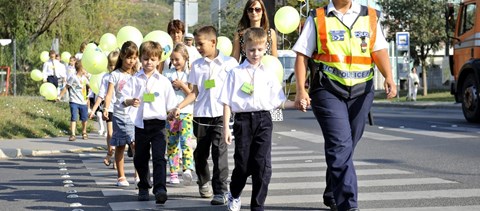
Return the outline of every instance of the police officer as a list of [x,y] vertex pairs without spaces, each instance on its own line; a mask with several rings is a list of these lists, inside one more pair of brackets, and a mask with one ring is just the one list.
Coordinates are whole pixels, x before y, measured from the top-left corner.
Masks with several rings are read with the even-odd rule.
[[[295,102],[297,108],[304,111],[299,101],[306,100],[308,105],[311,105],[313,112],[321,128],[325,141],[325,153],[327,165],[326,178],[326,188],[323,196],[324,204],[332,210],[351,211],[358,211],[357,198],[357,179],[353,163],[353,155],[355,147],[362,136],[374,95],[373,88],[374,65],[376,65],[381,73],[385,77],[384,88],[388,98],[394,97],[397,91],[393,78],[387,50],[388,46],[379,23],[380,12],[374,9],[354,3],[350,0],[331,0],[328,6],[312,10],[306,21],[302,32],[293,49],[297,54],[295,68],[297,92]],[[306,77],[307,65],[311,71],[310,78],[311,82],[309,94],[304,88]]]

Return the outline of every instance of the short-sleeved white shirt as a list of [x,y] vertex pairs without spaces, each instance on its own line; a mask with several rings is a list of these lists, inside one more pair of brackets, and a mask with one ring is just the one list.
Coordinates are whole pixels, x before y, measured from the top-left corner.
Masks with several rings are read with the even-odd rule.
[[[140,99],[140,105],[138,108],[129,106],[128,113],[135,126],[140,128],[144,128],[143,120],[151,120],[155,119],[162,120],[166,120],[167,116],[167,111],[173,109],[177,104],[175,93],[168,79],[155,70],[155,72],[149,77],[146,76],[143,69],[142,70],[129,79],[121,91],[121,97],[119,101],[123,102],[127,99],[135,98]],[[144,94],[154,94],[154,102],[144,102],[143,98]]]
[[[282,86],[278,80],[274,71],[275,70],[267,69],[261,64],[256,67],[252,66],[246,59],[242,64],[230,71],[221,91],[219,101],[223,104],[229,105],[231,107],[231,111],[235,113],[241,112],[268,111],[278,108],[285,99],[285,95],[282,89]],[[247,94],[241,90],[244,83],[248,83],[252,84],[254,90],[252,94]]]
[[[100,97],[104,100],[107,93],[109,83],[110,73],[107,73],[103,75],[101,80],[101,84],[99,88],[98,97]],[[108,112],[113,112],[114,110],[114,103],[116,100],[115,95],[112,96],[112,104],[111,102],[108,109]]]
[[[171,68],[171,69],[164,70],[162,74],[171,82],[177,79],[178,79],[186,84],[187,84],[188,80],[189,71],[185,70],[181,72],[177,72],[175,68]],[[181,102],[185,99],[186,95],[182,89],[176,90],[174,89],[176,96],[178,102]],[[184,113],[193,114],[193,103],[190,104],[181,109],[180,113]],[[173,84],[172,87],[173,89]]]
[[122,96],[121,92],[127,82],[132,76],[129,74],[125,72],[121,72],[120,69],[118,69],[110,73],[109,83],[110,85],[110,83],[114,85],[114,95],[116,100],[114,102],[113,99],[115,98],[112,98],[111,104],[113,101],[114,105],[114,111],[116,114],[123,115],[125,114],[125,109],[121,101],[117,100],[122,97]]
[[[237,60],[230,56],[226,56],[219,51],[218,56],[212,60],[205,57],[197,60],[193,62],[190,74],[188,80],[189,83],[198,87],[198,95],[195,102],[193,115],[196,117],[216,117],[223,116],[223,104],[218,101],[219,95],[223,84],[227,76],[229,71],[238,65]],[[208,89],[205,88],[205,80],[213,79],[215,82],[215,87]]]
[[[317,33],[315,23],[312,16],[309,16],[306,21],[302,30],[302,32],[297,41],[292,49],[296,52],[303,54],[309,57],[317,50]],[[353,23],[357,18],[360,12],[361,7],[358,3],[352,2],[351,8],[344,14],[336,10],[332,2],[331,1],[327,7],[327,13],[333,12],[346,26],[351,27]],[[378,20],[377,27],[376,38],[373,51],[377,51],[379,50],[388,48],[388,43],[385,38],[383,34],[381,26]]]

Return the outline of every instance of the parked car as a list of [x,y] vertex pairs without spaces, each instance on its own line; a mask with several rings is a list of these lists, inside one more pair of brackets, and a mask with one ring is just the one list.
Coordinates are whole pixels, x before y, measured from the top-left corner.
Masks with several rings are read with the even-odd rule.
[[287,80],[290,75],[294,72],[294,68],[296,56],[296,54],[294,51],[290,50],[278,50],[278,58],[281,63],[282,63],[284,70],[284,72],[283,81]]
[[[284,90],[285,94],[289,100],[293,100],[295,99],[296,91],[296,79],[295,74],[296,73],[292,72],[285,81],[284,86]],[[308,91],[310,80],[310,71],[307,71],[305,87],[307,90]]]

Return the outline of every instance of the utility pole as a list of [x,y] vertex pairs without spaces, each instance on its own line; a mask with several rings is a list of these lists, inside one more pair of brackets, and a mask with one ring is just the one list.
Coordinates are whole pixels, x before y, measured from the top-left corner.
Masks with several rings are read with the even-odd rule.
[[188,20],[188,6],[189,0],[184,0],[184,4],[185,4],[184,8],[185,24],[184,22],[185,26],[185,34],[188,33],[188,25],[189,27]]
[[221,28],[221,0],[218,0],[218,21],[217,19],[218,23],[218,31],[220,34]]

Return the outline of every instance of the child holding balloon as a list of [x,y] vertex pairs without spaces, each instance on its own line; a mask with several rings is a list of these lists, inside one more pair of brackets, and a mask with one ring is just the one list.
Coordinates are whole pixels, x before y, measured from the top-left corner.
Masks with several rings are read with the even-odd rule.
[[[192,180],[192,172],[194,167],[192,143],[193,131],[193,103],[192,103],[181,109],[179,118],[169,121],[166,127],[167,131],[167,143],[168,141],[167,153],[170,169],[170,183],[175,184],[180,183],[178,176],[178,172],[180,163],[179,153],[182,153],[183,172],[182,177],[185,185],[189,185]],[[189,68],[189,56],[186,45],[177,42],[170,57],[171,63],[175,68],[164,70],[162,74],[170,80],[175,92],[176,97],[178,102],[182,102],[192,89],[192,85],[187,84],[188,75],[190,71]]]
[[89,81],[86,76],[86,72],[81,62],[79,61],[75,63],[76,75],[72,75],[68,80],[66,86],[62,91],[58,97],[59,101],[68,90],[69,94],[69,102],[71,115],[70,128],[71,134],[68,141],[76,141],[76,123],[79,113],[80,115],[80,119],[82,122],[82,136],[84,140],[88,138],[87,132],[87,128],[88,112],[86,94]]
[[122,46],[119,56],[113,72],[110,73],[108,89],[105,98],[105,107],[108,108],[113,103],[114,107],[113,115],[109,116],[109,112],[106,108],[103,112],[103,117],[106,119],[112,119],[113,125],[113,132],[110,144],[115,147],[115,159],[118,177],[116,185],[120,187],[128,187],[129,183],[125,177],[124,166],[124,153],[127,144],[134,147],[134,127],[133,123],[129,117],[125,107],[118,99],[122,98],[121,93],[124,86],[135,72],[135,67],[138,56],[138,49],[136,44],[131,41],[127,41]]
[[[110,73],[115,69],[115,65],[118,59],[119,55],[119,51],[113,51],[107,56],[108,62],[108,66],[107,68],[109,72],[103,75],[99,89],[98,95],[92,110],[96,110],[104,100],[105,98],[109,83]],[[110,166],[112,162],[111,161],[114,151],[114,147],[109,144],[111,140],[113,132],[113,123],[112,125],[113,113],[114,107],[112,102],[108,108],[104,106],[103,111],[107,110],[109,118],[101,118],[106,121],[106,134],[107,150],[107,155],[104,159],[103,162],[106,166]],[[89,117],[91,119],[95,116],[92,112]],[[116,168],[115,162],[113,162],[113,168]],[[115,101],[114,95],[112,101]]]

